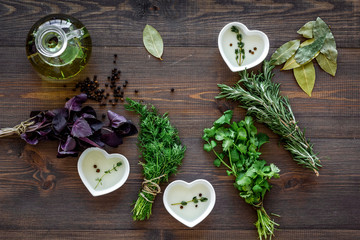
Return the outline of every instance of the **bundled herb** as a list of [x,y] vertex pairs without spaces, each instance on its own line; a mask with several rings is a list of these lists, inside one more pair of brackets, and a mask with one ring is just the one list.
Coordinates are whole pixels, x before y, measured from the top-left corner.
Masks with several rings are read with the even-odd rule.
[[281,70],[288,70],[292,69],[297,82],[304,92],[306,92],[310,97],[315,83],[315,69],[312,60],[315,59],[321,68],[326,72],[335,77],[337,66],[337,56],[338,54],[334,37],[329,27],[319,16],[315,21],[311,21],[307,23],[296,32],[309,39],[300,44],[300,40],[293,40],[286,43],[279,47],[271,57],[271,59],[275,65],[279,65],[285,62],[284,66]]
[[235,49],[235,55],[236,61],[239,66],[241,66],[245,58],[245,55],[244,44],[242,40],[242,35],[237,27],[233,26],[231,27],[231,31],[235,33],[238,42],[237,43],[237,49]]
[[143,166],[144,181],[136,202],[133,209],[133,220],[143,220],[147,219],[151,216],[152,206],[156,196],[161,190],[159,184],[162,182],[167,182],[170,175],[177,172],[177,168],[182,162],[186,148],[181,145],[180,139],[177,130],[171,125],[167,114],[160,115],[155,107],[142,104],[128,98],[127,100],[128,104],[125,105],[125,109],[136,112],[140,115],[140,132],[138,136],[138,147],[140,151],[143,162],[139,163]]
[[280,136],[284,143],[284,147],[292,154],[293,158],[297,163],[313,170],[318,176],[318,168],[321,167],[320,160],[313,151],[313,145],[306,139],[303,131],[298,127],[297,122],[291,108],[288,98],[280,95],[279,85],[271,81],[274,75],[272,71],[275,66],[269,61],[264,61],[263,66],[263,72],[256,73],[240,72],[241,78],[238,83],[231,87],[224,84],[217,84],[221,92],[216,98],[224,98],[241,102],[243,108],[247,109],[248,114],[254,116],[258,121],[266,124],[272,131]]
[[[224,165],[227,169],[227,176],[235,176],[235,181],[234,186],[240,191],[239,195],[249,204],[253,206],[257,211],[258,219],[255,224],[260,239],[265,239],[272,236],[275,228],[278,224],[271,220],[269,216],[264,209],[263,202],[266,192],[270,190],[271,186],[267,180],[273,177],[278,179],[280,170],[273,164],[266,165],[266,161],[259,159],[260,154],[259,150],[262,145],[268,141],[268,136],[261,133],[257,134],[257,130],[253,123],[252,117],[248,116],[243,120],[239,122],[231,122],[233,112],[229,109],[217,120],[213,124],[212,128],[205,128],[203,138],[206,142],[204,145],[204,150],[210,152],[212,150],[216,157],[214,165],[218,167]],[[221,144],[221,152],[216,152],[216,146]]]
[[112,147],[116,147],[123,143],[123,137],[130,136],[136,134],[137,130],[134,124],[133,124],[124,117],[117,114],[109,110],[107,114],[109,121],[109,125],[105,126],[101,121],[97,119],[97,115],[94,109],[89,106],[82,107],[82,105],[87,99],[87,94],[80,94],[67,101],[64,108],[44,111],[43,112],[35,111],[31,112],[29,119],[12,128],[6,128],[0,129],[0,137],[4,137],[17,134],[28,143],[35,146],[39,141],[49,139],[55,139],[59,140],[58,153],[57,157],[76,156],[83,149],[89,147],[104,147],[105,144]]

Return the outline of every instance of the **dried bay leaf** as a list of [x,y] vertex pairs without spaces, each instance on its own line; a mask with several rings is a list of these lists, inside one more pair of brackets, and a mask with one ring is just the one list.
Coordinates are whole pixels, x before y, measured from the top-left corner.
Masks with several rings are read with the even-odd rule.
[[320,38],[324,36],[325,36],[325,40],[323,45],[319,52],[323,53],[330,61],[337,63],[337,58],[338,52],[337,52],[335,39],[329,27],[322,19],[318,17],[315,23],[313,31],[314,37],[315,38]]
[[326,56],[329,60],[336,63],[337,61],[337,57],[338,53],[336,47],[336,43],[333,35],[331,32],[326,35],[326,36],[323,47],[320,50],[320,52]]
[[288,70],[292,69],[297,68],[308,63],[318,56],[320,53],[320,51],[316,52],[314,56],[309,60],[305,63],[301,65],[297,63],[295,59],[295,55],[294,55],[289,59],[288,60],[284,65],[284,67],[280,70]]
[[297,68],[293,69],[293,72],[296,80],[301,89],[311,97],[311,95],[315,82],[315,69],[313,64],[311,60],[310,62]]
[[276,65],[279,65],[283,63],[289,59],[296,51],[299,48],[300,44],[300,40],[293,40],[288,42],[287,42],[281,46],[275,51],[271,57],[271,61],[272,60],[276,61],[272,64]]
[[[295,53],[291,58],[288,59],[281,70],[288,70],[299,67],[300,65],[301,67],[301,65],[297,63],[294,57],[295,57]],[[312,38],[310,39],[309,39],[305,41],[300,44],[300,47],[303,47],[312,43],[312,42],[316,39]]]
[[295,55],[295,61],[301,65],[302,65],[314,58],[315,54],[321,49],[324,43],[325,37],[324,35],[323,37],[315,39],[315,41],[310,44],[303,47],[300,47],[297,51]]
[[159,59],[162,60],[161,55],[162,57],[163,51],[163,41],[161,36],[157,30],[153,27],[149,25],[146,25],[143,31],[143,42],[145,47],[150,54]]
[[326,72],[333,76],[335,76],[337,68],[337,63],[332,61],[327,58],[324,54],[320,53],[316,58],[317,61],[320,67]]
[[302,35],[303,37],[308,38],[313,38],[313,28],[315,24],[315,21],[310,21],[308,22],[297,31],[297,33]]

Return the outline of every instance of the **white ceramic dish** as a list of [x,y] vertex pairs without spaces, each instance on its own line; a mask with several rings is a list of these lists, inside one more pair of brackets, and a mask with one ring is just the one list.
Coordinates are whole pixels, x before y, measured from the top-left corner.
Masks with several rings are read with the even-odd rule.
[[[202,179],[198,179],[190,183],[180,180],[174,181],[168,185],[164,192],[163,199],[164,206],[171,215],[180,222],[189,227],[193,227],[198,224],[202,221],[209,215],[213,208],[215,204],[216,200],[216,196],[215,191],[211,184],[206,180]],[[187,201],[192,200],[195,195],[198,199],[200,198],[199,193],[202,197],[206,197],[208,200],[204,202],[200,202],[196,203],[191,202],[181,208],[181,205],[171,205],[183,201]]]
[[[231,71],[236,72],[242,71],[254,67],[262,62],[266,57],[269,51],[269,40],[266,34],[260,31],[256,30],[249,30],[244,24],[237,22],[232,22],[223,27],[219,34],[218,39],[218,46],[220,53],[226,64],[227,64]],[[242,35],[242,41],[244,42],[245,58],[240,67],[236,61],[235,49],[237,48],[237,43],[236,34],[230,30],[232,26],[237,27]],[[250,49],[254,54],[249,53]]]
[[[129,175],[130,171],[130,166],[128,161],[124,155],[118,154],[108,154],[105,150],[98,148],[87,148],[81,155],[78,161],[78,172],[81,179],[84,184],[89,191],[93,196],[98,196],[106,194],[116,190],[122,186],[126,181]],[[113,168],[119,161],[123,164],[121,166],[117,167],[117,171],[111,171],[111,173],[105,175],[104,172],[108,170]],[[101,181],[102,184],[98,184],[97,178],[100,178],[104,175]],[[99,169],[99,172],[96,170]]]

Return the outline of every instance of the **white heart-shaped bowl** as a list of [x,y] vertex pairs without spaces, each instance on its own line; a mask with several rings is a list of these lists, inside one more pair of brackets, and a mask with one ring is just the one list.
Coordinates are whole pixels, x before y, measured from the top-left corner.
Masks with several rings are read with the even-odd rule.
[[[79,176],[86,187],[93,196],[98,196],[106,194],[111,192],[121,187],[126,181],[129,175],[130,171],[130,166],[128,161],[126,157],[120,154],[109,154],[104,150],[99,148],[93,147],[85,150],[81,155],[79,159],[77,164]],[[122,162],[121,166],[117,167],[117,171],[113,170],[109,173],[104,175],[104,172],[113,168],[118,162]],[[103,177],[100,185],[96,179]],[[99,169],[99,172],[96,171]]]
[[[213,208],[215,204],[216,200],[216,196],[215,191],[212,185],[206,180],[202,179],[198,179],[190,183],[180,180],[174,181],[168,185],[164,192],[163,198],[163,202],[166,209],[172,216],[180,222],[189,227],[193,227],[198,224],[202,221],[209,215]],[[171,204],[192,200],[195,195],[198,199],[205,196],[208,200],[204,202],[199,201],[197,204],[191,202],[181,208],[182,205],[173,205]],[[201,197],[198,195],[201,194]]]
[[[244,24],[237,22],[232,22],[223,27],[219,34],[218,39],[218,46],[220,53],[226,64],[227,64],[231,71],[236,72],[242,71],[254,67],[262,62],[266,57],[269,51],[269,40],[266,34],[260,31],[256,30],[249,30]],[[243,63],[239,66],[236,60],[235,49],[237,49],[237,45],[238,41],[235,33],[230,30],[232,26],[237,27],[242,35],[242,42],[244,43],[245,57]],[[249,52],[251,50],[253,54]]]

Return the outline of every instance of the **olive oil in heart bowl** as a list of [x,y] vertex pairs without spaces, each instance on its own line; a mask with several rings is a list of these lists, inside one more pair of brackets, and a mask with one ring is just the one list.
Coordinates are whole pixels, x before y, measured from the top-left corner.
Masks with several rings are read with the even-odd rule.
[[190,183],[180,180],[174,181],[168,185],[164,192],[163,201],[165,207],[170,214],[176,219],[185,225],[189,227],[193,227],[198,224],[208,216],[212,210],[215,204],[216,198],[214,189],[211,184],[207,181],[203,179],[199,179]]
[[81,71],[82,71],[89,60],[92,48],[91,45],[91,39],[87,29],[80,21],[70,16],[62,14],[53,14],[42,18],[33,25],[28,34],[26,42],[26,48],[27,56],[34,69],[38,72],[42,79],[58,83],[69,82]]
[[122,186],[126,181],[129,175],[130,171],[130,166],[128,161],[124,155],[118,154],[108,154],[105,150],[98,148],[89,148],[82,153],[78,161],[78,172],[81,179],[86,187],[93,196],[98,196],[106,194],[116,190]]
[[226,64],[227,64],[231,71],[236,72],[242,71],[254,67],[262,62],[266,57],[268,53],[269,49],[269,40],[266,34],[258,30],[249,30],[244,24],[237,22],[232,22],[223,27],[219,34],[218,39],[218,46],[220,53]]

